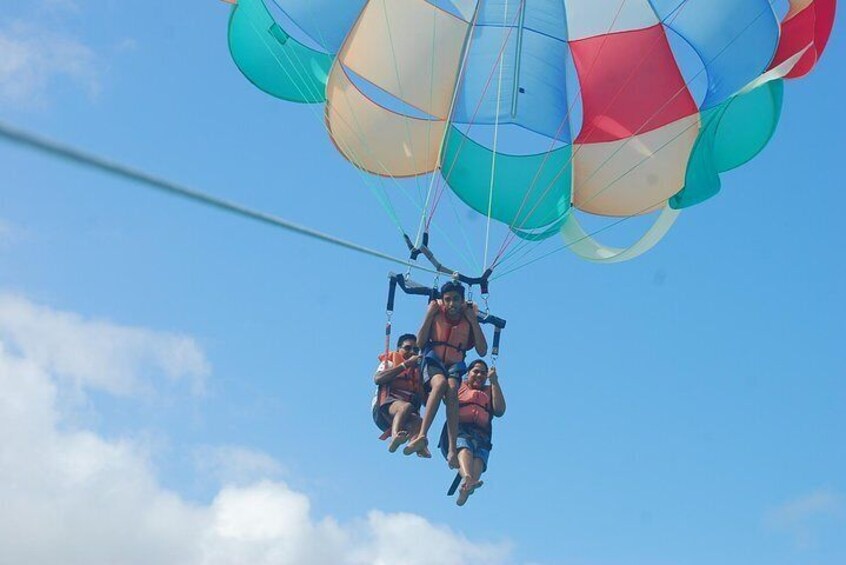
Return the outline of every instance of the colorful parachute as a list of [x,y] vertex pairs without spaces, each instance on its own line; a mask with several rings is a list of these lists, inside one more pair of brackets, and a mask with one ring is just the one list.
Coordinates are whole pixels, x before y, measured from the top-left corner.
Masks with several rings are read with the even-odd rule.
[[[654,245],[667,230],[680,210],[708,199],[720,190],[719,174],[747,162],[763,149],[773,134],[781,112],[783,80],[806,75],[819,59],[832,29],[836,0],[784,0],[781,23],[773,0],[237,0],[230,19],[229,46],[237,66],[256,86],[282,100],[325,105],[324,122],[337,149],[361,170],[387,178],[434,175],[422,203],[424,215],[432,215],[444,185],[475,211],[508,227],[507,237],[530,242],[561,233],[567,246],[590,261],[618,261],[632,258]],[[603,247],[580,226],[573,208],[585,213],[622,218],[663,211],[644,237],[628,249]]]

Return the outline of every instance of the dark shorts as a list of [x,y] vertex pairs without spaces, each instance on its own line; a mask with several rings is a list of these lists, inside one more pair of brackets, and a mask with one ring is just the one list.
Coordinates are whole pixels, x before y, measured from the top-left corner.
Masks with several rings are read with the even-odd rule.
[[[392,417],[389,411],[392,403],[401,399],[389,398],[382,404],[374,403],[372,407],[372,417],[374,422],[379,429],[384,432],[390,429],[392,424]],[[419,409],[415,409],[410,413],[419,417]]]
[[460,382],[463,376],[467,371],[466,365],[463,361],[447,366],[433,350],[428,350],[424,352],[421,371],[423,376],[424,385],[428,385],[432,377],[439,374],[445,375],[449,379],[455,379]]
[[[483,460],[483,471],[486,471],[490,454],[492,447],[489,435],[475,426],[459,424],[456,444],[459,452],[463,449],[468,449],[474,458]],[[448,455],[448,434],[446,424],[445,424],[441,434],[438,446],[445,460]]]

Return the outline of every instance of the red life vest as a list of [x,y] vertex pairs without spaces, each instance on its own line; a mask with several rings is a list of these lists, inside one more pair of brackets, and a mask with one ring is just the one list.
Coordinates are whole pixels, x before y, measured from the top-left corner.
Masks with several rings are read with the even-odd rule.
[[481,389],[474,389],[470,387],[465,383],[462,383],[458,391],[459,411],[459,423],[473,425],[479,428],[490,435],[492,426],[491,425],[493,410],[491,392],[491,387],[487,386]]
[[467,350],[474,346],[472,333],[470,325],[466,318],[462,315],[459,320],[454,322],[448,319],[445,307],[441,304],[440,311],[436,314],[432,324],[428,345],[444,364],[448,367],[456,363],[464,361]]
[[[378,402],[380,406],[390,399],[401,400],[411,403],[418,410],[423,400],[424,389],[419,368],[415,366],[405,370],[389,382],[378,386]],[[405,360],[400,352],[390,351],[387,355],[383,354],[378,357],[384,364],[385,368],[399,367]]]

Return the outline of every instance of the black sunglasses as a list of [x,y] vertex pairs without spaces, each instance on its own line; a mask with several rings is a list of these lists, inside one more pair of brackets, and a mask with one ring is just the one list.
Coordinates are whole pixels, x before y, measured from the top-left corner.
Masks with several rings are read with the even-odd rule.
[[404,345],[406,346],[402,346],[399,348],[405,351],[410,351],[414,353],[419,353],[420,349],[418,348],[420,347]]

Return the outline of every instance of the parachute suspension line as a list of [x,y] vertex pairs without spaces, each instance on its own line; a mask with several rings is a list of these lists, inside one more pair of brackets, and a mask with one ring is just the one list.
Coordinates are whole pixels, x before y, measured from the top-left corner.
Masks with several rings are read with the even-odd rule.
[[[384,177],[387,176],[398,188],[398,192],[404,195],[414,207],[420,209],[420,204],[413,199],[399,184],[397,180],[377,157],[376,162],[384,171],[385,175],[377,175],[378,185],[370,180],[370,176],[356,166],[356,168],[362,180],[392,220],[397,230],[401,235],[405,233],[384,184]],[[350,107],[350,113],[355,123],[355,128],[351,126],[349,122],[339,116],[342,121],[359,139],[370,156],[374,157],[371,147],[366,137],[361,134],[362,128],[354,110]],[[293,59],[285,52],[286,58],[292,67],[300,67],[294,69],[300,78],[307,72],[301,61]],[[330,137],[331,133],[324,119],[312,108],[312,112]],[[281,71],[291,80],[292,76],[285,67],[280,59],[274,54],[274,58]],[[440,233],[452,248],[456,248],[448,234]],[[268,47],[267,42],[254,24],[253,29]],[[356,159],[356,152],[349,147],[342,148]],[[300,94],[303,95],[303,91],[296,81],[292,81]],[[313,95],[319,93],[313,92],[308,92]]]
[[[579,81],[577,91],[571,102],[569,102],[567,110],[553,137],[547,150],[527,190],[515,215],[516,222],[528,200],[530,194],[539,180],[541,172],[544,168],[559,136],[568,123],[577,101],[581,98],[582,86]],[[586,78],[592,76],[598,60],[604,49],[608,39],[622,12],[627,0],[621,0],[607,29],[586,74]],[[499,261],[506,249],[514,239],[513,230],[506,234],[493,262],[494,265]],[[517,229],[521,228],[531,215],[530,213]],[[513,222],[508,228],[514,228]],[[516,114],[516,104],[513,112]],[[543,194],[539,200],[543,201]]]
[[[398,63],[388,11],[387,0],[382,0],[386,29],[391,50],[393,65],[399,91],[400,99],[404,101],[406,98],[404,93],[399,71]],[[409,117],[402,113],[403,121],[409,152],[414,154],[412,139],[409,124]],[[415,175],[415,182],[419,201],[423,202],[422,194],[422,190],[419,177]]]
[[[468,131],[475,123],[476,118],[481,107],[484,97],[492,83],[493,77],[497,67],[497,61],[501,61],[510,36],[513,25],[508,27],[506,38],[501,47],[497,57],[492,66],[490,72],[468,126]],[[477,4],[468,35],[468,40],[464,48],[465,50],[461,69],[451,103],[450,112],[450,116],[458,95],[458,88],[466,66],[465,64],[469,54],[473,33],[479,13],[479,4]],[[424,238],[427,236],[429,227],[434,217],[436,211],[446,189],[446,184],[443,178],[439,178],[440,184],[427,221],[426,229],[423,233]],[[462,139],[457,152],[450,166],[449,171],[446,176],[448,178],[456,164],[461,150],[466,140]],[[455,216],[457,224],[460,226],[464,224],[459,217],[451,194],[449,200]],[[471,247],[467,237],[466,230],[461,229],[461,232],[473,256]],[[487,268],[483,276],[486,280],[491,271]],[[525,5],[525,0],[520,0],[521,10]],[[439,151],[443,149],[442,143]],[[439,152],[439,162],[441,153]]]
[[[540,197],[521,223],[517,228],[519,230],[538,208],[546,195],[552,188],[564,172],[568,170],[581,150],[581,147],[577,147],[573,152],[568,161],[555,175],[543,191]],[[624,91],[626,86],[635,75],[636,71],[645,63],[650,53],[658,46],[658,39],[656,38],[649,49],[645,50],[643,55],[637,65],[631,70],[626,79],[614,95],[606,107],[607,110]],[[585,182],[590,179],[599,172],[604,164],[610,161],[613,156],[626,147],[629,142],[640,132],[648,121],[647,120],[642,127],[623,143],[607,158],[603,162],[590,176],[582,180]],[[684,92],[687,84],[672,96],[654,113],[652,117],[658,114],[680,94]],[[501,248],[503,252],[515,240],[516,236],[513,229],[506,237]],[[690,0],[684,0],[672,14],[672,19],[668,18],[668,24],[676,19]],[[528,246],[528,242],[520,241],[514,250],[515,253]],[[562,216],[559,222],[564,222],[569,215],[574,212],[571,206]],[[590,197],[585,203],[589,202],[609,188],[610,184]],[[540,176],[536,175],[527,194],[533,190]],[[598,58],[598,53],[592,63],[591,72]],[[593,132],[596,128],[595,123],[588,132]],[[637,163],[639,165],[646,161],[649,157]],[[633,166],[626,174],[635,168]],[[604,39],[601,45],[604,46]]]
[[[687,81],[677,92],[672,95],[646,120],[643,125],[609,155],[603,161],[588,177],[582,179],[582,183],[586,183],[596,175],[602,168],[608,162],[628,145],[643,129],[652,118],[657,115],[678,96],[683,93],[690,83],[707,70],[708,66],[727,49],[759,18],[767,11],[763,10],[752,22],[732,39],[718,54],[705,64],[703,68]],[[632,167],[588,198],[583,204],[587,204],[608,190],[627,175],[654,155],[694,127],[698,127],[698,122],[693,122],[675,136]],[[685,0],[672,14],[672,19],[678,17],[689,0]],[[609,105],[619,96],[633,75],[631,72],[627,79],[615,95]],[[648,54],[654,49],[654,45],[649,49],[636,67],[633,72],[642,65]],[[566,217],[574,212],[570,208],[561,219],[566,222]],[[626,217],[627,219],[649,210],[649,208]],[[551,180],[550,188],[559,177],[560,172]],[[578,148],[571,157],[570,162],[578,155]],[[526,246],[526,241],[516,247]],[[671,22],[671,18],[666,18]]]
[[[478,251],[473,249],[466,229],[461,229],[460,231],[466,248],[468,252],[473,266],[476,271],[482,271],[483,267],[478,260]],[[453,216],[456,225],[464,225],[464,220],[460,217],[456,202],[456,198],[452,191],[446,191],[446,198]]]
[[[590,237],[596,233],[600,233],[625,221],[631,219],[649,211],[660,205],[664,201],[661,200],[632,214],[625,216],[620,219],[589,235],[578,239],[570,244],[566,244],[549,253],[544,254],[540,257],[545,257],[555,252],[565,249]],[[500,266],[505,264],[517,255],[519,251],[526,250],[517,257],[517,261],[525,258],[533,252],[537,247],[526,245],[526,242],[522,242],[522,246],[516,246],[507,253],[499,264]],[[599,194],[609,189],[652,157],[645,157],[633,165],[597,192]],[[679,132],[653,151],[653,154],[657,154],[698,124],[694,122]],[[563,216],[565,218],[574,213],[574,209],[570,208]],[[593,196],[585,201],[585,203],[590,202]],[[529,261],[524,266],[532,263],[535,261]],[[512,269],[510,272],[517,269]]]
[[[542,258],[561,250],[569,248],[576,244],[597,234],[603,232],[624,222],[656,208],[665,201],[661,200],[632,214],[623,217],[595,231],[568,244],[566,243],[552,251],[544,254],[538,258]],[[508,252],[498,266],[502,266],[510,261],[519,263],[520,260],[524,259],[538,248],[535,246],[527,246],[524,241],[520,243],[525,243],[522,247],[516,246]],[[646,157],[622,173],[598,192],[603,192],[623,179],[630,173],[649,159],[651,157]],[[655,149],[653,153],[656,154],[679,138],[697,124],[695,122],[684,129],[660,146]],[[575,212],[571,207],[564,215],[565,218]],[[524,266],[534,263],[534,259],[524,264]],[[523,267],[517,267],[507,272],[511,272]],[[519,251],[525,251],[521,253],[517,257]],[[589,198],[586,202],[590,202]],[[511,260],[516,257],[514,261]]]
[[[428,187],[422,209],[415,239],[415,246],[420,244],[423,232],[423,226],[427,224],[428,208],[435,180],[437,177],[437,165],[436,168],[431,174]],[[429,104],[432,108],[434,96],[434,86],[435,66],[437,43],[436,25],[437,19],[437,11],[432,12],[433,17],[432,30],[430,79],[429,98]],[[427,162],[429,162],[431,147],[431,120],[427,132]],[[440,146],[443,142],[443,138],[438,150],[437,161],[439,163],[440,155]]]
[[[356,166],[359,176],[389,216],[399,233],[404,233],[401,223],[384,184],[384,176],[378,174],[378,189],[376,182],[372,181],[370,176]],[[356,122],[358,132],[353,129],[345,118],[339,117],[342,121],[359,139],[371,157],[375,157],[365,136],[360,135],[361,129],[354,111],[351,109],[350,114]],[[309,72],[300,60],[293,58],[283,50],[283,54],[300,79]],[[273,56],[280,70],[285,73],[288,78],[292,79],[291,75],[269,46],[264,36],[255,25],[251,24],[253,29],[263,42]],[[318,114],[317,109],[311,108],[313,114],[330,137],[330,132],[323,116]],[[394,177],[377,157],[376,161],[385,172],[385,176],[389,177],[398,187],[400,185]],[[343,149],[355,158],[359,158],[349,145],[344,145]],[[291,80],[292,83],[302,96],[303,92],[298,81]],[[319,29],[321,45],[325,47],[326,41]],[[318,98],[319,92],[311,89],[308,93]],[[285,11],[274,0],[280,10]],[[404,190],[400,192],[407,196]]]
[[[389,216],[397,230],[402,233],[402,227],[381,177],[378,182],[379,186],[376,189],[376,183],[371,181],[364,172],[357,168],[360,177],[364,183]],[[278,67],[287,77],[295,87],[301,96],[305,94],[300,85],[301,81],[294,80],[287,68],[270,47],[264,35],[252,22],[252,28],[271,53]],[[302,62],[292,57],[284,50],[282,51],[291,67],[300,79],[308,72],[303,66]],[[329,135],[328,127],[322,116],[318,115],[316,109],[309,108]],[[309,89],[308,94],[319,98],[319,92]],[[344,150],[355,156],[355,152],[348,146],[344,146]],[[365,148],[369,152],[369,147],[365,139],[361,139]],[[345,124],[349,127],[348,123],[344,120]],[[391,178],[396,184],[396,179]]]
[[[440,236],[442,236],[449,246],[466,260],[467,258],[457,245],[454,242],[449,233],[443,231],[436,226],[437,231]],[[399,187],[399,191],[403,194],[416,209],[422,213],[422,209],[419,202],[414,199],[408,192]],[[360,124],[354,111],[351,114],[358,128],[359,132],[363,129]],[[400,227],[400,232],[403,237],[406,237],[406,233],[404,229]],[[366,141],[366,136],[360,135],[358,136],[369,146]],[[397,184],[399,186],[398,181]]]
[[[382,207],[388,214],[398,231],[403,232],[402,226],[384,183],[384,176],[377,175],[379,189],[375,189],[377,182],[372,181],[370,176],[359,168],[355,167],[362,180]],[[318,34],[318,44],[329,53],[328,43],[316,18],[312,15],[310,19]],[[309,74],[302,61],[294,59],[283,50],[287,60],[292,66],[299,65],[298,75],[302,78],[304,74]],[[331,136],[324,116],[319,114],[315,108],[312,112],[320,123],[322,128]],[[366,139],[362,136],[356,133],[371,158],[375,157]],[[387,170],[380,160],[375,159],[393,182],[398,185],[397,181]],[[343,149],[354,157],[356,153],[349,144],[345,144]],[[278,9],[287,14],[286,10],[279,4],[278,0],[272,0]],[[290,79],[290,75],[274,54],[277,63]],[[253,23],[253,28],[266,44],[263,34],[259,34]],[[345,125],[349,128],[349,123],[339,116]],[[351,108],[351,115],[356,118],[355,113]],[[295,81],[296,89],[301,90]],[[274,51],[268,49],[270,53]]]
[[[769,5],[758,13],[756,17],[741,30],[717,53],[707,62],[703,61],[703,68],[696,73],[675,93],[643,123],[648,123],[653,117],[657,115],[678,96],[685,91],[691,83],[707,70],[714,61],[718,58],[730,47],[751,27],[763,16],[771,10],[771,6]],[[595,176],[603,166],[628,145],[643,129],[645,124],[626,140],[602,162],[596,170],[582,182],[586,182]],[[612,181],[585,201],[585,204],[591,201],[614,185],[635,168],[651,157],[647,157],[631,168],[623,175]],[[694,127],[698,127],[698,122],[692,122],[690,125],[653,153],[655,153]],[[679,16],[689,0],[685,0],[666,20],[671,21]],[[575,151],[570,160],[574,159],[578,151]],[[553,180],[552,183],[560,176],[560,172]],[[625,86],[625,82],[621,87],[620,92]],[[646,59],[644,57],[640,64]],[[619,91],[614,98],[619,95]]]
[[[517,20],[516,17],[512,22],[512,26],[506,26],[508,29],[505,40],[492,66],[489,74],[473,113],[468,124],[467,134],[476,122],[476,118],[486,95],[492,83],[497,66],[503,55],[514,24]],[[466,140],[466,136],[462,136],[462,140],[460,142],[445,178],[449,178],[457,162]],[[446,186],[442,185],[439,190],[430,215],[433,215],[435,210],[439,204]],[[525,0],[520,0],[521,10],[525,5]],[[477,12],[480,7],[477,3]]]
[[564,244],[526,262],[500,272],[490,280],[497,280],[502,278],[550,256],[570,248],[583,241],[590,239],[599,234],[609,230],[623,223],[660,205],[664,200],[654,203],[631,215],[622,217],[611,223],[584,235],[571,242]]
[[[488,263],[488,257],[493,200],[496,175],[496,161],[498,144],[499,122],[501,108],[503,75],[504,69],[504,57],[499,57],[499,72],[497,94],[496,114],[494,126],[493,148],[490,177],[485,240],[484,257],[483,264],[487,269]],[[508,0],[505,0],[504,4],[503,23],[507,19],[508,11]],[[503,43],[507,44],[508,40],[507,35]],[[521,18],[522,19],[523,10],[520,10]],[[519,59],[519,52],[517,56]]]
[[[523,218],[516,230],[521,229],[542,203],[544,198],[555,185],[556,181],[569,169],[580,151],[580,147],[574,150],[567,162],[555,175],[540,195],[535,204]],[[586,75],[587,78],[592,74],[613,28],[625,5],[626,0],[622,0],[596,54],[593,59]],[[634,75],[637,70],[646,60],[648,55],[658,44],[657,38],[640,60],[608,104],[606,109],[610,107],[619,95],[624,91],[625,87]],[[548,159],[550,152],[554,147],[555,139],[553,139],[541,165],[535,175],[521,203],[520,212],[528,201],[528,197],[534,190],[540,178],[540,173]],[[511,224],[510,231],[504,239],[497,257],[501,258],[506,249],[516,240],[515,225]],[[582,92],[581,82],[577,94],[569,107],[556,134],[556,138],[566,124],[573,109]],[[683,0],[672,16],[674,20],[689,0]],[[528,246],[528,242],[522,241],[517,244],[517,249]],[[565,219],[572,211],[572,206],[562,216],[561,221]],[[594,123],[589,131],[593,132],[597,127]],[[519,217],[519,213],[515,219]]]
[[[681,88],[671,96],[645,121],[643,125],[628,138],[607,157],[603,161],[583,182],[587,182],[597,174],[602,168],[607,163],[630,143],[644,128],[651,120],[661,112],[694,81],[703,73],[707,72],[708,68],[748,30],[762,17],[772,9],[769,3],[768,6],[760,11],[755,18],[742,29],[720,50],[707,62],[703,61],[703,67],[684,83]],[[588,203],[609,189],[640,165],[649,160],[652,156],[647,156],[587,199],[584,204]],[[699,126],[699,122],[694,121],[652,153],[653,155],[686,133],[691,129]],[[676,19],[690,0],[687,0],[672,13],[672,19]],[[626,220],[643,213],[661,204],[659,201],[650,207],[622,219]],[[633,74],[632,73],[609,104],[610,105],[623,90]],[[561,173],[561,171],[551,180],[550,188]],[[645,55],[635,69],[636,71],[645,60]],[[577,149],[569,161],[572,162],[578,152]],[[572,208],[565,213],[564,217],[572,213]],[[608,227],[613,227],[621,222],[614,222]],[[521,242],[524,246],[527,242]],[[647,53],[651,52],[654,46]]]
[[[447,115],[451,118],[457,98],[459,88],[463,79],[473,37],[473,31],[477,21],[479,10],[479,4],[477,3],[469,27],[467,36],[462,47],[463,52],[457,75],[452,97]],[[436,206],[429,211],[429,207],[435,187],[440,186],[441,180],[439,172],[435,171],[430,180],[423,212],[414,245],[419,247],[424,231],[428,233]],[[437,162],[439,171],[441,166],[441,160],[444,143],[442,139],[438,149]],[[473,255],[466,231],[462,227],[461,232],[471,257]],[[436,41],[433,29],[432,59],[434,68]],[[433,94],[430,84],[430,101]],[[434,69],[431,75],[434,81]],[[461,226],[461,221],[455,224]],[[445,129],[445,136],[449,124]]]
[[[656,202],[650,206],[623,218],[598,230],[550,252],[511,270],[506,273],[512,272],[559,251],[570,247],[601,232],[611,228],[633,217],[641,214],[653,209],[663,202]],[[763,10],[757,17],[740,32],[721,50],[709,61],[704,66],[704,68],[697,73],[682,87],[681,92],[692,81],[696,79],[701,73],[706,71],[709,65],[727,49],[750,27],[767,11]],[[608,184],[585,202],[591,201],[594,197],[603,192],[624,178],[632,171],[651,157],[647,157],[637,163]],[[658,152],[684,134],[692,128],[698,126],[698,122],[692,122],[689,126],[685,128],[672,138],[656,149],[653,153]],[[661,111],[667,103],[657,110],[656,114]],[[669,98],[672,100],[678,93]],[[567,212],[568,214],[572,213],[572,209]],[[525,257],[525,253],[521,257]]]
[[[391,48],[394,72],[396,77],[401,100],[405,98],[401,79],[399,71],[398,63],[391,25],[386,4],[387,0],[382,0],[385,17],[386,30]],[[422,192],[419,176],[415,176],[415,183],[417,187],[419,201],[414,204],[417,209],[421,211],[421,216],[425,217],[426,211],[426,207],[423,203]],[[408,144],[410,147],[412,143],[409,125],[409,116],[402,114],[404,127]],[[466,260],[466,256],[452,240],[448,234],[442,232],[441,234],[451,247]],[[432,64],[434,69],[435,58],[433,53],[432,58]],[[356,118],[357,124],[360,132],[362,129],[360,124]],[[405,236],[405,231],[401,229],[403,236]],[[405,194],[407,194],[405,190],[399,190]],[[433,34],[436,33],[433,26]],[[355,114],[352,112],[354,118],[355,120]],[[360,136],[363,140],[365,136]],[[431,123],[429,127],[431,130]]]
[[[251,209],[231,201],[219,198],[133,168],[27,132],[13,128],[0,121],[0,136],[16,144],[93,169],[144,185],[150,188],[267,225],[289,231],[363,254],[382,259],[406,266],[411,264],[407,261],[390,255],[286,220],[266,213]],[[415,265],[414,268],[428,272],[436,272],[432,269]]]
[[[498,63],[503,56],[509,38],[514,24],[518,21],[516,16],[512,21],[512,26],[507,26],[508,30],[505,41],[501,47],[497,57],[494,62],[470,120],[466,133],[468,133],[476,121],[476,118],[481,107],[484,97],[491,85]],[[466,140],[466,134],[460,142],[455,154],[444,178],[449,179],[457,162]],[[430,222],[446,188],[445,184],[442,183],[440,188],[437,192],[430,214]],[[520,0],[521,10],[525,5],[526,0]],[[477,13],[479,8],[477,3]]]

